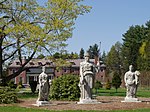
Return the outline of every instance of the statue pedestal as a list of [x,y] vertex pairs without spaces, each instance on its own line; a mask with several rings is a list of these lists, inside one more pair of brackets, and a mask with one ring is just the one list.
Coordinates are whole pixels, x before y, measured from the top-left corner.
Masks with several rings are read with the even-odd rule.
[[102,103],[97,101],[98,100],[92,99],[82,99],[81,101],[81,98],[79,102],[76,103],[79,104],[97,104]]
[[39,106],[38,107],[42,106],[46,106],[51,105],[51,103],[47,101],[36,101],[36,104],[32,104],[35,106]]
[[139,98],[135,98],[125,97],[124,101],[120,101],[123,102],[142,102],[137,99]]

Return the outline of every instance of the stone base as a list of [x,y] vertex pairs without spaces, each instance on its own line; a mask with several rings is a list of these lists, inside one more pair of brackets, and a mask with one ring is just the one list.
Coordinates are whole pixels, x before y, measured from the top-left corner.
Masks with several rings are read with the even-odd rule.
[[125,97],[125,100],[120,102],[142,102],[137,99],[139,98],[133,98]]
[[36,104],[32,104],[35,106],[39,106],[37,107],[42,106],[46,106],[51,105],[51,103],[47,101],[37,101]]
[[84,100],[80,100],[80,101],[76,103],[79,104],[97,104],[102,103],[97,101],[98,100],[92,99],[82,99]]

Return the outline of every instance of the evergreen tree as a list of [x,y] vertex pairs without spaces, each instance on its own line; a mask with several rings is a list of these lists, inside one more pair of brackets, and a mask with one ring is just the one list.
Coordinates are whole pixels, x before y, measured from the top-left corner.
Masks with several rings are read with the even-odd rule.
[[123,35],[123,46],[122,50],[123,56],[124,60],[123,58],[124,63],[124,67],[127,71],[129,65],[131,64],[134,65],[135,69],[137,69],[137,60],[139,55],[139,51],[138,53],[140,47],[142,44],[142,42],[145,38],[145,33],[146,33],[145,29],[143,25],[141,26],[137,25],[135,26],[131,26],[127,32]]
[[113,75],[112,82],[112,86],[115,87],[117,93],[117,89],[120,87],[121,83],[121,80],[120,75],[116,72],[114,72]]
[[92,47],[91,45],[87,51],[89,54],[91,59],[94,59],[95,57],[99,58],[99,48],[97,44],[94,44]]
[[84,59],[84,53],[85,53],[83,48],[81,48],[79,56],[80,59]]
[[108,53],[106,60],[106,65],[108,69],[108,73],[110,73],[110,74],[115,71],[117,70],[117,71],[121,76],[121,68],[122,62],[121,58],[122,60],[121,56],[121,52],[122,44],[120,42],[116,42],[116,44],[112,46],[110,51]]

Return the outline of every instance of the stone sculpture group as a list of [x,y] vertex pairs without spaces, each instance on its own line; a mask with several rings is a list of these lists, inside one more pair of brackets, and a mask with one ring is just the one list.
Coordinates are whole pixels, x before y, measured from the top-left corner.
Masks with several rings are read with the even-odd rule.
[[[84,61],[80,63],[80,76],[79,87],[81,92],[80,95],[80,99],[78,103],[79,104],[86,104],[101,103],[92,98],[92,90],[94,82],[96,72],[98,72],[100,68],[100,66],[99,61],[96,66],[94,63],[90,61],[90,56],[87,52],[84,57],[85,59]],[[138,102],[138,100],[136,96],[137,89],[139,81],[139,77],[140,73],[139,71],[133,71],[133,67],[131,64],[129,67],[129,71],[125,73],[124,78],[126,88],[127,88],[125,100],[121,102]],[[38,106],[45,105],[49,103],[48,101],[49,91],[50,86],[48,76],[45,72],[45,66],[42,67],[42,72],[39,76],[39,95],[36,103]]]

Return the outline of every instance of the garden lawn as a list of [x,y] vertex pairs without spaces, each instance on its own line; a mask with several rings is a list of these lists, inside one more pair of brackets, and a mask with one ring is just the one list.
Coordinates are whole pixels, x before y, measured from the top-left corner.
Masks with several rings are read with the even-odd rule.
[[51,110],[37,109],[27,108],[15,106],[0,106],[0,112],[150,112],[150,109],[143,109],[129,110],[118,110],[104,111],[97,111],[91,110],[87,111],[83,110],[69,110],[55,111]]
[[[126,89],[124,88],[118,88],[117,92],[116,93],[116,89],[112,88],[109,90],[107,90],[103,88],[102,88],[100,89],[99,89],[96,95],[99,96],[121,96],[125,97],[126,95]],[[144,97],[149,98],[150,96],[150,90],[146,89],[138,88],[137,95],[137,97]],[[95,94],[95,91],[94,92]]]

